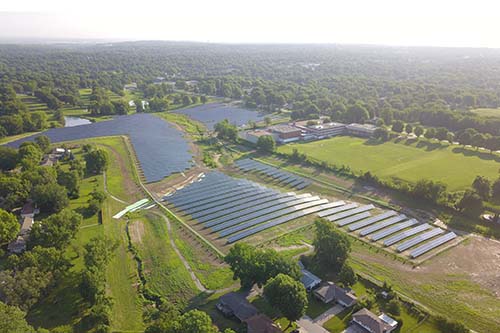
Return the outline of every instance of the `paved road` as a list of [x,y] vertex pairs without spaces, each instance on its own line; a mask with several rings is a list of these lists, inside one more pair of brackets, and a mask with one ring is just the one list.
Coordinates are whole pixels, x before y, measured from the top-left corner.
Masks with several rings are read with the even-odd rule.
[[330,333],[320,325],[316,324],[311,318],[307,316],[303,316],[298,322],[299,326],[302,327],[307,330],[308,333]]

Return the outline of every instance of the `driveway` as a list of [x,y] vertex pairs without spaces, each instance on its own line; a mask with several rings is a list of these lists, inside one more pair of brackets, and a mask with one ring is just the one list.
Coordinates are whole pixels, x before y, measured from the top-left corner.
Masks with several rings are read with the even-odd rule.
[[330,333],[320,325],[315,323],[311,318],[307,316],[303,316],[298,322],[299,326],[304,328],[309,333]]
[[338,314],[344,310],[345,309],[341,305],[337,304],[320,315],[314,319],[314,323],[315,323],[321,326],[330,319]]

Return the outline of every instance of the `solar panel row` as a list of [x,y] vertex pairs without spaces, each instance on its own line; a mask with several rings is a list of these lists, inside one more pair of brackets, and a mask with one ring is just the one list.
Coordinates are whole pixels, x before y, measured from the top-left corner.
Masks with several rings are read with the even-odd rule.
[[345,225],[361,220],[367,218],[371,216],[372,215],[368,212],[364,212],[359,214],[353,215],[344,219],[339,222],[342,222],[344,226]]
[[396,249],[398,252],[402,252],[420,243],[433,237],[443,233],[444,231],[439,228],[435,228],[431,230],[411,239],[399,245]]
[[[346,211],[332,215],[327,216],[328,221],[335,221],[340,220],[346,217],[367,211],[368,211],[374,208],[374,206],[372,205],[366,205],[358,208]],[[338,225],[343,226],[349,223],[342,222],[337,222]]]
[[174,198],[168,201],[174,204],[174,205],[179,206],[183,204],[200,200],[208,197],[207,195],[209,192],[211,197],[217,196],[234,190],[239,187],[259,187],[257,184],[248,182],[234,182],[223,186],[219,188],[211,188],[208,190],[204,190],[199,193],[192,194],[182,198],[178,199]]
[[428,229],[432,227],[428,224],[427,223],[423,224],[403,232],[389,238],[383,242],[384,246],[390,246],[404,239],[419,233]]
[[367,227],[361,230],[359,234],[361,236],[365,236],[388,226],[395,224],[404,220],[407,218],[406,215],[402,214],[397,216],[376,224]]
[[390,235],[407,228],[412,226],[418,223],[419,222],[415,219],[411,219],[411,220],[401,223],[381,231],[371,236],[371,240],[373,241],[377,241]]
[[260,173],[264,174],[270,177],[283,184],[302,189],[309,185],[310,181],[296,175],[262,163],[251,159],[241,159],[243,160],[236,161],[236,165],[241,169],[245,171],[256,171]]
[[278,210],[284,209],[289,207],[293,207],[295,205],[317,200],[320,198],[311,196],[309,197],[301,198],[288,202],[284,203],[265,209],[253,212],[253,213],[246,215],[240,217],[223,223],[215,225],[211,230],[215,232],[219,231],[228,227],[233,226],[246,221],[268,214],[270,214]]
[[302,209],[308,208],[314,206],[319,205],[324,203],[324,200],[317,200],[313,201],[294,206],[281,210],[275,212],[250,221],[248,222],[242,223],[221,231],[219,234],[222,237],[224,237],[245,229],[249,228],[254,226],[268,221],[290,213],[293,213]]
[[396,215],[398,214],[394,211],[388,211],[383,213],[366,220],[355,223],[349,226],[349,231],[354,231],[360,229],[364,227],[380,221]]
[[349,204],[345,205],[339,207],[333,208],[326,211],[321,212],[317,215],[320,217],[324,217],[327,216],[344,211],[358,207],[358,205],[354,203]]
[[410,257],[415,258],[441,245],[451,240],[456,238],[457,236],[454,232],[450,232],[430,242],[420,246],[414,250],[410,253]]

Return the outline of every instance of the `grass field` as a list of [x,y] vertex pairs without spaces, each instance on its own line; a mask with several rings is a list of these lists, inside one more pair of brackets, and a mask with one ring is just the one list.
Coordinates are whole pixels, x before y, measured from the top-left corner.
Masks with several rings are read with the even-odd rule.
[[500,118],[500,108],[495,109],[493,108],[478,108],[470,111],[482,117],[487,118]]
[[500,166],[500,157],[483,151],[477,151],[470,149],[464,149],[460,146],[449,146],[435,142],[421,141],[416,143],[398,142],[375,143],[366,139],[342,136],[329,139],[300,144],[290,144],[279,147],[278,151],[284,153],[291,153],[294,148],[312,158],[340,166],[345,165],[350,167],[353,171],[362,172],[369,171],[381,178],[389,179],[393,177],[412,182],[422,179],[430,179],[445,183],[451,191],[462,190],[469,187],[476,175],[482,175],[492,179],[497,179]]

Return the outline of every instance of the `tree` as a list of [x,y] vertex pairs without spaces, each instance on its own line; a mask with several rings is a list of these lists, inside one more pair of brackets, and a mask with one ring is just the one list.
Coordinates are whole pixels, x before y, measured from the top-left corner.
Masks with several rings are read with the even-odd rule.
[[210,316],[206,313],[202,311],[194,309],[196,310],[191,310],[185,313],[176,320],[171,323],[170,326],[166,329],[165,333],[217,333],[218,329],[213,325]]
[[19,333],[35,333],[35,330],[27,322],[25,318],[26,314],[18,308],[14,306],[10,306],[0,301],[0,332]]
[[367,109],[362,105],[360,103],[356,103],[348,108],[346,113],[345,114],[345,119],[347,122],[356,123],[363,123],[367,120],[369,119],[369,113]]
[[237,137],[237,133],[238,131],[236,127],[236,126],[230,124],[228,120],[224,118],[224,120],[218,123],[214,126],[214,129],[217,134],[217,137],[221,139],[227,139],[225,140],[235,141]]
[[413,126],[410,124],[406,124],[405,128],[405,132],[408,134],[412,133],[413,131]]
[[399,120],[398,120],[394,122],[392,126],[392,131],[399,133],[402,133],[405,125],[403,121]]
[[485,137],[482,133],[477,133],[472,137],[471,142],[472,146],[476,147],[476,149],[480,147],[484,147],[485,145],[486,138]]
[[433,202],[438,203],[445,199],[446,189],[446,185],[443,183],[430,181],[432,180],[421,179],[416,182],[411,191],[414,196]]
[[472,184],[472,187],[481,198],[486,201],[489,199],[491,190],[491,182],[486,178],[482,176],[476,176]]
[[69,197],[74,198],[79,198],[79,190],[80,182],[79,175],[77,171],[65,171],[61,168],[57,168],[57,181],[59,185],[63,186],[67,189],[67,193]]
[[38,205],[41,211],[45,213],[56,212],[60,211],[69,204],[69,201],[66,188],[56,183],[50,183],[44,184],[36,185],[33,189],[32,195],[33,199]]
[[274,140],[273,136],[269,135],[259,136],[257,143],[257,148],[262,151],[271,153],[275,150],[276,146],[275,140]]
[[108,156],[105,150],[100,149],[96,149],[91,151],[85,155],[86,169],[89,174],[99,174],[106,170],[109,162]]
[[35,138],[35,142],[39,147],[42,152],[46,152],[50,146],[51,143],[49,138],[45,135],[42,135]]
[[8,171],[14,169],[16,166],[18,162],[18,153],[16,149],[9,147],[4,146],[0,146],[0,169],[4,171]]
[[99,190],[95,189],[90,193],[90,197],[87,203],[88,203],[88,210],[91,215],[95,214],[101,210],[102,203],[104,202],[106,198],[106,194],[102,191],[97,191]]
[[443,127],[439,127],[436,131],[435,138],[439,140],[439,141],[443,141],[448,139],[448,133],[449,133],[447,129]]
[[456,206],[458,210],[459,210],[470,216],[476,217],[483,212],[483,202],[480,196],[476,193],[470,190],[466,190],[463,196]]
[[424,137],[428,139],[432,139],[436,137],[436,130],[433,128],[429,128],[425,131],[424,136]]
[[39,164],[42,158],[43,154],[38,145],[32,142],[24,142],[20,147],[18,153],[19,162],[24,170],[31,169]]
[[494,183],[492,187],[492,197],[496,202],[500,201],[500,179],[499,177]]
[[30,267],[23,270],[19,270],[15,271],[11,270],[6,270],[0,271],[0,279],[2,282],[0,285],[0,293],[3,299],[6,304],[16,306],[25,311],[29,310],[40,298],[44,289],[48,286],[52,279],[52,273],[48,272],[43,272],[35,267]]
[[272,306],[279,310],[283,316],[284,316],[289,320],[289,324],[287,328],[290,327],[293,321],[297,320],[303,316],[308,305],[307,293],[303,284],[289,276],[284,274],[279,274],[275,277],[270,279],[264,288],[264,295],[270,304]]
[[385,141],[389,140],[389,132],[386,128],[382,127],[378,127],[374,132],[374,138],[381,141]]
[[4,245],[9,243],[14,240],[19,232],[20,228],[20,224],[17,219],[16,216],[0,208],[0,245]]
[[267,117],[264,117],[264,121],[266,126],[270,126],[272,123],[272,121],[270,117],[269,116],[265,116]]
[[354,271],[351,266],[350,266],[346,263],[345,262],[341,269],[338,276],[340,281],[345,287],[354,285],[357,281],[357,277]]
[[332,267],[333,270],[339,272],[347,260],[351,247],[349,240],[345,234],[341,232],[331,223],[323,219],[317,219],[315,222],[316,232],[315,241],[314,239],[315,252],[314,257],[317,262],[326,267]]
[[300,270],[298,264],[272,249],[259,250],[245,243],[238,243],[230,249],[228,254],[226,255],[225,260],[229,265],[233,273],[233,279],[240,279],[241,285],[245,288],[249,288],[254,284],[261,286],[265,284],[269,279],[280,273],[286,273],[298,280],[301,276]]
[[37,221],[33,224],[28,244],[30,248],[32,248],[37,245],[44,247],[54,247],[58,249],[64,249],[70,242],[75,237],[82,220],[82,216],[79,214],[69,209],[65,209],[60,212],[52,215],[41,221]]
[[399,316],[401,313],[400,304],[397,298],[393,298],[388,302],[386,306],[386,310],[391,314],[397,316]]
[[414,134],[418,137],[420,137],[424,132],[424,130],[422,126],[416,126],[414,130]]

